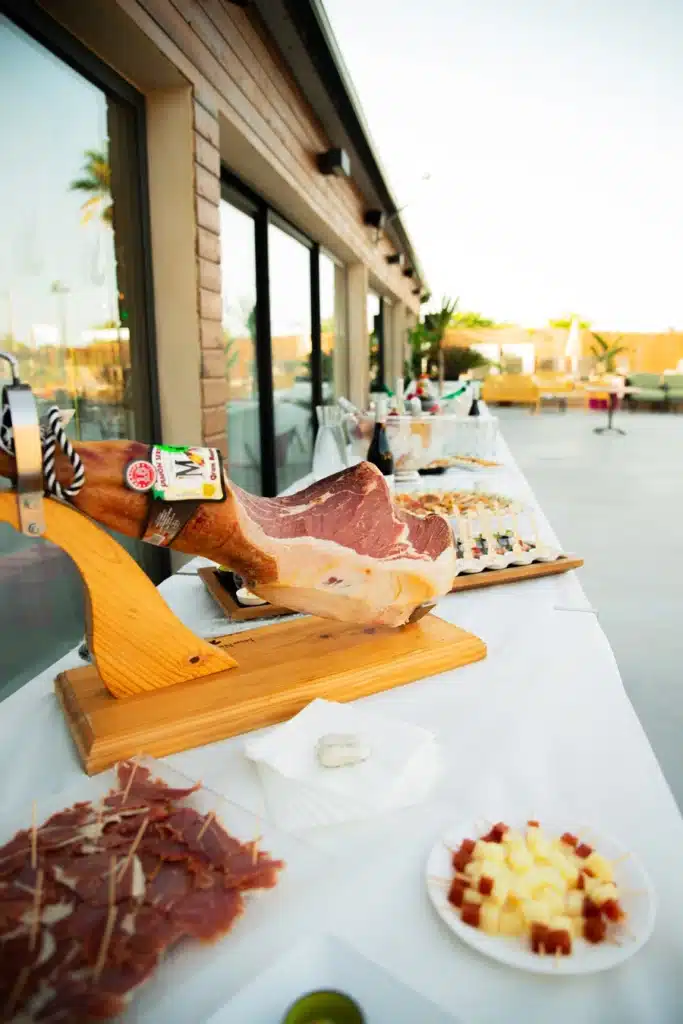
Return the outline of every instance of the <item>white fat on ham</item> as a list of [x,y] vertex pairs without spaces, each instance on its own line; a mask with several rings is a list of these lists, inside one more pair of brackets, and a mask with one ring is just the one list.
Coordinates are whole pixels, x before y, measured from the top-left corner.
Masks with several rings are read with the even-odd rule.
[[237,524],[247,543],[262,555],[262,564],[256,564],[246,579],[250,590],[274,605],[349,622],[372,625],[400,626],[406,622],[418,606],[432,601],[450,591],[454,577],[456,556],[451,529],[446,519],[438,514],[420,517],[395,507],[383,475],[370,463],[364,463],[319,482],[293,496],[277,499],[256,498],[229,483],[236,510]]

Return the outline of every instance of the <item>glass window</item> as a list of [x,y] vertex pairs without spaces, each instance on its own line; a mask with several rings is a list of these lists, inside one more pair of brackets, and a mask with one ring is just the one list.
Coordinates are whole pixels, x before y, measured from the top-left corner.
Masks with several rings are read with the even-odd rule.
[[323,404],[330,404],[334,402],[337,394],[337,384],[335,366],[337,343],[337,322],[338,316],[336,286],[337,267],[332,259],[322,252],[319,259],[320,313],[321,345],[321,367]]
[[[146,391],[147,419],[133,415],[144,404],[135,400],[147,369],[143,319],[145,306],[140,275],[140,208],[134,108],[111,98],[0,15],[0,126],[4,154],[0,164],[0,220],[4,242],[0,249],[0,347],[17,356],[22,377],[32,385],[41,411],[53,403],[73,413],[68,429],[71,439],[94,440],[149,436],[152,404]],[[84,632],[81,580],[68,558],[46,542],[28,540],[0,523],[0,606],[3,615],[0,648],[0,700],[75,644]],[[137,542],[128,541],[128,548],[137,552]]]
[[255,494],[262,494],[261,465],[261,452],[256,333],[256,300],[255,223],[253,217],[223,199],[220,207],[221,225],[221,253],[223,314],[222,318],[226,360],[225,366],[229,388],[228,403],[228,465],[230,477],[240,486]]
[[275,453],[277,489],[282,491],[310,472],[312,464],[313,434],[313,395],[311,373],[311,308],[310,249],[271,222],[268,238],[273,391],[275,430]]
[[368,292],[367,299],[367,319],[370,348],[370,391],[381,391],[384,385],[384,341],[382,300],[378,295],[372,292]]

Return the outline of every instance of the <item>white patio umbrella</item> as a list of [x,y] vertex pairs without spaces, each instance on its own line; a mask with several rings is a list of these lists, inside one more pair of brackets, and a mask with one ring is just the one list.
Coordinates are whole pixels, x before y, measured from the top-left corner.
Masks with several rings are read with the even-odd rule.
[[579,360],[581,354],[581,331],[578,317],[573,317],[568,332],[565,348],[565,356],[569,362],[571,375],[577,376]]

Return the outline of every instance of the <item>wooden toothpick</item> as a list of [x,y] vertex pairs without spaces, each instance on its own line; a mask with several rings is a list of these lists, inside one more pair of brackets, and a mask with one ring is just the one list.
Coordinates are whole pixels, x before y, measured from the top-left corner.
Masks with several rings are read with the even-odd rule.
[[125,875],[144,833],[145,830],[149,822],[149,815],[147,815],[142,822],[125,859],[119,869],[119,877],[122,879]]
[[120,806],[124,805],[128,797],[138,765],[138,761],[136,757],[133,761],[133,768],[131,772],[130,776],[122,796]]
[[214,819],[215,817],[215,811],[211,810],[208,814],[197,836],[197,840],[200,840]]
[[40,907],[42,896],[43,879],[44,875],[42,867],[37,873],[34,895],[33,911],[30,935],[29,948],[33,952],[39,930],[40,916]]
[[31,967],[26,965],[20,972],[10,994],[4,1011],[7,1019],[11,1019],[14,1010],[18,1003],[26,983],[30,975]]
[[33,870],[36,870],[37,864],[37,832],[36,809],[35,799],[32,803],[32,817],[31,840],[31,866]]
[[109,905],[108,914],[103,935],[94,969],[94,980],[98,980],[105,964],[107,952],[116,919],[116,905],[115,901],[116,893],[116,857],[112,856],[110,861],[109,884],[108,901]]

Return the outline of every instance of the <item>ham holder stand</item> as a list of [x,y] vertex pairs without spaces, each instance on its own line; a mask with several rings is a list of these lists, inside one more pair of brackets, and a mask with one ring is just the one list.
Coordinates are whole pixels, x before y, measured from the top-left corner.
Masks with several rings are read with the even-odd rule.
[[16,376],[4,392],[11,412],[16,458],[16,487],[0,493],[0,518],[28,537],[49,539],[71,557],[81,574],[86,592],[86,636],[93,664],[62,672],[55,681],[56,693],[85,771],[92,775],[122,759],[141,753],[163,756],[288,719],[318,696],[337,701],[351,700],[482,659],[486,654],[485,644],[475,636],[420,609],[409,624],[398,628],[360,626],[311,616],[204,641],[181,623],[131,555],[98,524],[69,504],[43,495],[43,466],[38,415],[31,388],[19,382]]

